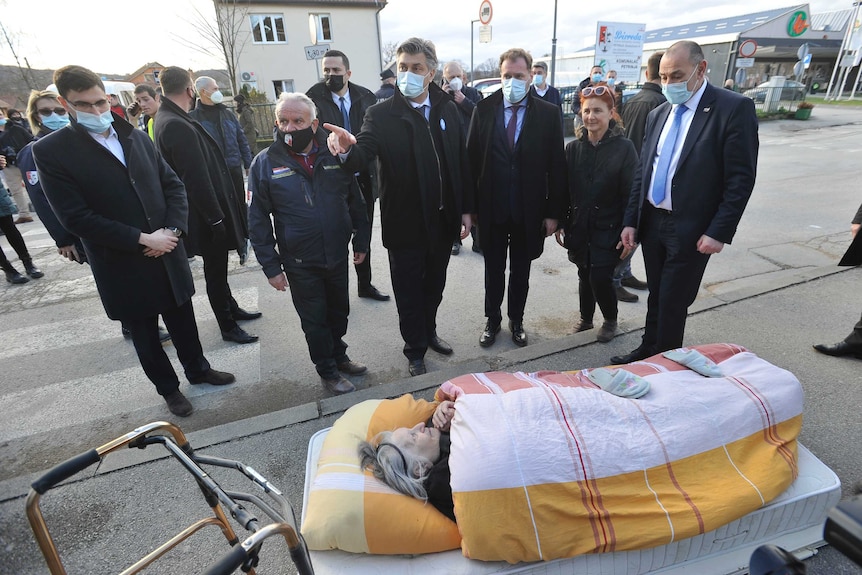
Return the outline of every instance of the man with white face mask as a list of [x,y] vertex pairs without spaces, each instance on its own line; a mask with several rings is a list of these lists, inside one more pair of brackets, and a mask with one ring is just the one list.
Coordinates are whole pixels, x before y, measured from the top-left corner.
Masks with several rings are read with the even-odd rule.
[[472,118],[467,146],[470,163],[478,191],[477,203],[481,245],[485,261],[485,314],[488,320],[478,342],[485,348],[493,344],[501,327],[507,253],[509,258],[508,316],[512,339],[519,347],[528,344],[523,319],[529,285],[531,261],[541,256],[545,238],[555,232],[559,221],[565,218],[568,205],[562,127],[559,107],[543,100],[530,88],[532,57],[523,49],[510,49],[500,56],[502,89],[478,103]]
[[631,248],[642,241],[649,293],[645,330],[640,346],[628,354],[610,358],[612,363],[621,364],[644,359],[652,355],[682,346],[688,308],[695,300],[710,255],[719,253],[732,240],[754,186],[758,152],[758,124],[752,99],[711,85],[706,78],[707,63],[700,45],[690,41],[681,41],[672,45],[662,56],[659,67],[662,92],[667,100],[648,115],[640,156],[620,239],[624,247]]
[[[247,174],[252,158],[251,148],[237,117],[232,111],[222,104],[224,97],[215,80],[207,76],[200,76],[195,81],[195,88],[199,97],[194,109],[189,112],[189,116],[200,123],[218,144],[228,168],[243,220],[247,220],[247,209],[244,179],[244,168]],[[244,244],[239,250],[241,263],[244,263],[247,256],[247,249]]]
[[450,95],[433,82],[437,67],[436,51],[432,42],[418,38],[409,38],[397,48],[398,71],[396,93],[390,98],[369,108],[360,132],[355,136],[335,124],[325,124],[324,128],[331,131],[328,141],[330,151],[344,160],[346,169],[359,170],[376,156],[380,167],[380,209],[383,246],[388,248],[392,283],[409,372],[413,376],[427,373],[424,358],[428,347],[446,356],[454,351],[436,332],[436,314],[441,302],[452,244],[460,229],[464,238],[471,227],[474,196],[466,157],[465,138],[457,106]]

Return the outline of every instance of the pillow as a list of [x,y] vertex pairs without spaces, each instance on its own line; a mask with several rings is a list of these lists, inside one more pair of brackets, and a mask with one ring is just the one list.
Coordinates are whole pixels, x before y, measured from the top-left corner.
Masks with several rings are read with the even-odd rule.
[[310,550],[340,549],[348,552],[378,554],[424,554],[460,548],[460,536],[456,525],[431,505],[391,489],[368,472],[359,470],[358,443],[363,440],[371,440],[377,433],[399,427],[411,427],[421,421],[425,421],[433,414],[436,404],[405,395],[395,400],[368,400],[351,407],[336,421],[323,443],[316,475],[310,489],[302,532]]

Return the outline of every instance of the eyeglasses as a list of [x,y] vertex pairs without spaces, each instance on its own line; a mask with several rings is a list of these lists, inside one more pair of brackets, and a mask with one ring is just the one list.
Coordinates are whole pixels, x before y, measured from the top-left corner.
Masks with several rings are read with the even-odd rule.
[[81,101],[73,102],[68,102],[77,110],[89,110],[100,111],[98,110],[107,111],[110,107],[110,101],[103,99],[93,103]]
[[67,113],[66,109],[62,107],[56,107],[54,108],[41,108],[37,110],[40,115],[45,117],[49,117],[52,113],[56,113],[57,115],[62,116]]
[[585,87],[581,92],[582,96],[586,98],[590,97],[594,95],[600,97],[604,95],[605,93],[610,91],[609,87],[603,86],[598,86],[596,87]]

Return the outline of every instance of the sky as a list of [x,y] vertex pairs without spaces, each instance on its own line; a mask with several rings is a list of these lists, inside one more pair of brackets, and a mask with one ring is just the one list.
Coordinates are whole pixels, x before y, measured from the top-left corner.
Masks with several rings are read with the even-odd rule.
[[[149,62],[200,69],[225,67],[218,59],[190,48],[181,41],[205,44],[195,26],[196,11],[209,16],[214,13],[211,0],[156,0],[104,3],[101,12],[92,6],[82,10],[59,0],[0,0],[1,21],[23,66],[25,57],[32,68],[54,68],[73,63],[85,66],[103,74],[128,74]],[[645,23],[648,30],[792,6],[794,2],[785,0],[731,0],[718,6],[699,0],[613,0],[586,2],[571,0],[557,0],[557,55],[568,54],[594,42],[596,21]],[[470,20],[478,20],[480,0],[390,0],[380,15],[383,42],[397,42],[415,36],[435,41],[440,62],[458,59],[470,66]],[[476,66],[512,47],[523,47],[536,56],[551,54],[555,0],[492,0],[492,43],[484,44],[478,42],[478,22],[475,26],[474,62]],[[852,8],[851,0],[814,0],[808,4],[813,14]],[[15,59],[5,38],[0,38],[0,64],[15,65]]]

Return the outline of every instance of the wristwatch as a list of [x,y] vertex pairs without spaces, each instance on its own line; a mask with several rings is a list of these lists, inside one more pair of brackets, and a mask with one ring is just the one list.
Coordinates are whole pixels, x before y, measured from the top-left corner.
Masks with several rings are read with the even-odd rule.
[[171,232],[177,237],[181,237],[182,236],[182,232],[179,228],[175,227],[166,227],[164,228]]

